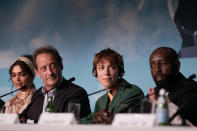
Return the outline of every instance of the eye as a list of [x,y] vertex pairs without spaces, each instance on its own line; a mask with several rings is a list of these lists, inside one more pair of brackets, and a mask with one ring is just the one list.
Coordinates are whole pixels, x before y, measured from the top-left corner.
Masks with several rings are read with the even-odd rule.
[[12,73],[11,76],[12,78],[16,77],[16,74]]
[[155,68],[155,64],[150,64],[151,69]]
[[104,69],[104,66],[100,65],[101,66],[97,66],[97,69],[102,70]]
[[26,73],[24,72],[22,72],[18,75],[22,76],[26,76]]
[[114,70],[117,69],[117,66],[113,65],[110,67]]
[[43,72],[47,71],[46,70],[46,66],[44,66],[39,69]]
[[50,65],[51,69],[56,69],[57,68],[57,64],[55,63],[53,63]]
[[167,65],[167,63],[165,62],[161,62],[160,65],[163,66]]

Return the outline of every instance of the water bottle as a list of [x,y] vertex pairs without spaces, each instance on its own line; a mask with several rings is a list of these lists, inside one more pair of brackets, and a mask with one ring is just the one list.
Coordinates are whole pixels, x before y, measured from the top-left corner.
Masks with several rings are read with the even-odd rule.
[[159,125],[168,125],[168,118],[169,120],[168,113],[168,107],[167,98],[165,94],[165,92],[166,94],[165,89],[160,89],[159,93],[159,97],[157,102],[156,111],[156,124]]
[[45,112],[49,112],[50,113],[54,112],[53,98],[52,96],[49,96],[47,105],[45,109]]

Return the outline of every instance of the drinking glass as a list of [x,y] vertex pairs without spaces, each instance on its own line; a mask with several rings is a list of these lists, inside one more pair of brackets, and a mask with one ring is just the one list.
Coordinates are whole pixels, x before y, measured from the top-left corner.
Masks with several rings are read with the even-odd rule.
[[69,103],[68,106],[68,112],[73,113],[76,119],[77,122],[80,118],[80,109],[81,105],[78,103]]
[[141,100],[140,109],[140,113],[154,113],[155,111],[155,106],[154,102],[153,102],[147,98],[145,98]]

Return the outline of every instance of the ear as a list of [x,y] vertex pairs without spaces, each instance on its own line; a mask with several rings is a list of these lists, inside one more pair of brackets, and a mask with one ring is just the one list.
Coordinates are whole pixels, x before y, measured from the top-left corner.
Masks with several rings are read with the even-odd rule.
[[34,70],[37,77],[40,78],[41,77],[37,69]]

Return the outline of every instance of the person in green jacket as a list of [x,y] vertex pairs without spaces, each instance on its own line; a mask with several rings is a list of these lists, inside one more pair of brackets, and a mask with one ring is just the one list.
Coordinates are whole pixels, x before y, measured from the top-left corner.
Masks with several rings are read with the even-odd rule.
[[95,77],[97,78],[101,85],[105,88],[107,92],[96,101],[94,112],[86,117],[80,119],[79,123],[84,124],[89,124],[93,123],[95,124],[99,123],[100,124],[111,124],[113,117],[115,113],[119,113],[128,112],[128,108],[130,113],[131,112],[137,112],[139,111],[141,99],[145,98],[144,97],[144,94],[140,88],[133,84],[128,83],[127,81],[122,78],[125,72],[124,69],[124,65],[122,57],[119,53],[109,48],[108,48],[101,51],[95,55],[93,63],[93,68],[92,72]]

